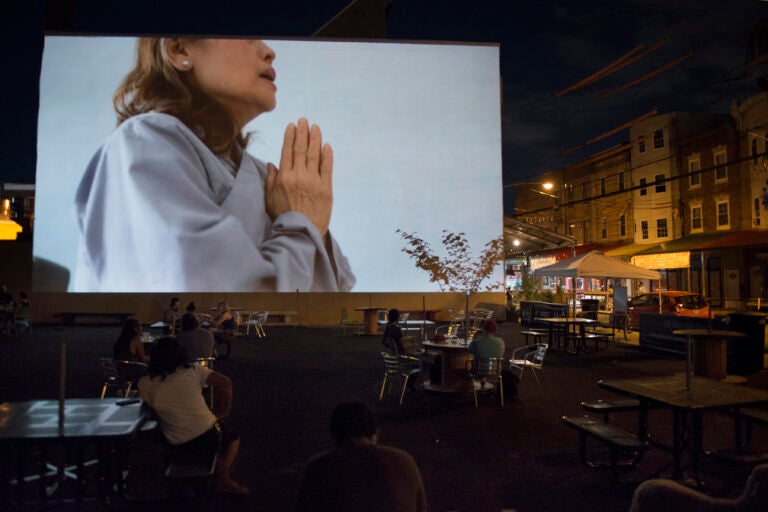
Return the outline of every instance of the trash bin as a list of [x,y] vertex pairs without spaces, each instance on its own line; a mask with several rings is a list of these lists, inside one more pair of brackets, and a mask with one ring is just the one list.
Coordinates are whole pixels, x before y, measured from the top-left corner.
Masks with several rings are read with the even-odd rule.
[[727,370],[729,374],[742,375],[748,375],[760,371],[764,365],[764,359],[766,332],[768,321],[768,314],[756,312],[737,312],[728,314],[723,321],[725,328],[747,334],[744,338],[736,338],[729,341],[727,356]]
[[597,313],[599,309],[599,299],[581,299],[581,317],[597,320]]

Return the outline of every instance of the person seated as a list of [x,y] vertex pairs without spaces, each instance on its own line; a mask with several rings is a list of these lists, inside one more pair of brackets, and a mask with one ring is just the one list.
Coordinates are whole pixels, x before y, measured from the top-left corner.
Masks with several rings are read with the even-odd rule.
[[25,291],[21,291],[19,294],[18,302],[14,310],[14,316],[16,328],[16,335],[18,336],[30,329],[31,325],[31,303],[29,299],[29,295]]
[[427,510],[426,496],[421,474],[412,456],[403,450],[378,444],[379,432],[374,411],[364,402],[344,402],[337,405],[331,414],[330,431],[335,441],[333,449],[315,455],[308,460],[303,470],[295,512],[326,511],[344,512],[348,511],[385,512],[393,511],[418,512]]
[[117,360],[147,363],[150,358],[145,354],[142,336],[143,330],[139,321],[133,318],[129,318],[124,322],[119,336],[113,347],[113,357]]
[[186,312],[194,314],[196,311],[196,306],[194,302],[195,301],[191,301],[186,307]]
[[235,322],[232,314],[226,301],[220,301],[217,305],[217,314],[211,319],[209,328],[214,334],[217,341],[225,337],[233,335],[235,330]]
[[[497,324],[493,319],[489,319],[484,322],[482,335],[478,338],[473,339],[468,346],[468,351],[473,355],[472,370],[475,371],[475,361],[478,359],[499,358],[503,358],[506,349],[504,340],[502,338],[495,336],[497,329]],[[481,384],[484,388],[486,384],[485,376],[481,380]]]
[[7,286],[3,284],[0,287],[0,335],[12,335],[14,332],[14,304],[13,295],[7,291]]
[[234,327],[234,319],[227,302],[225,301],[219,301],[217,305],[217,311],[216,315],[212,318],[211,322],[212,328],[218,329],[225,328],[225,323],[231,322]]
[[483,334],[479,337],[474,338],[468,347],[469,352],[473,355],[475,359],[499,358],[503,358],[506,348],[504,340],[502,338],[495,336],[497,329],[497,324],[493,319],[489,319],[484,322],[483,329]]
[[[157,417],[160,429],[175,455],[180,455],[188,451],[197,454],[218,454],[215,471],[215,489],[219,492],[234,494],[249,494],[249,490],[232,479],[231,473],[240,447],[240,437],[225,420],[230,414],[232,399],[232,382],[227,376],[203,366],[190,364],[183,348],[174,337],[164,337],[156,342],[147,375],[141,378],[138,383],[139,395],[149,406]],[[211,411],[207,406],[202,393],[204,386],[213,386],[216,392],[215,411]]]
[[215,346],[215,342],[213,334],[208,330],[200,328],[198,320],[195,314],[188,312],[181,317],[181,332],[176,336],[177,340],[184,348],[190,358],[208,358],[214,356]]
[[404,337],[399,323],[400,317],[399,309],[393,308],[387,312],[387,323],[385,326],[382,338],[382,343],[390,353],[397,355],[414,355],[422,351],[411,351],[411,344],[416,340],[412,337]]
[[13,295],[8,291],[7,286],[4,284],[0,286],[0,307],[7,307],[13,305]]
[[170,302],[168,309],[165,310],[162,321],[165,325],[165,330],[166,334],[172,334],[179,331],[180,307],[180,299],[177,297],[173,297]]

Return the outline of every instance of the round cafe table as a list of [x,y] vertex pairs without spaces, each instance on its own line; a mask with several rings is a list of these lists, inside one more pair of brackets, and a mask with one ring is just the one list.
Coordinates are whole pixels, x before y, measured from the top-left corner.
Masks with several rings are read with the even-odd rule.
[[689,381],[691,374],[722,380],[727,377],[727,343],[729,339],[747,336],[744,332],[716,329],[679,329],[673,331],[673,334],[687,337],[687,373]]
[[440,343],[436,343],[432,341],[425,341],[421,343],[427,352],[436,353],[441,356],[441,382],[435,382],[429,381],[424,384],[425,390],[443,393],[455,393],[470,390],[469,383],[472,382],[465,378],[467,374],[466,367],[466,362],[472,357],[463,339],[455,339]]

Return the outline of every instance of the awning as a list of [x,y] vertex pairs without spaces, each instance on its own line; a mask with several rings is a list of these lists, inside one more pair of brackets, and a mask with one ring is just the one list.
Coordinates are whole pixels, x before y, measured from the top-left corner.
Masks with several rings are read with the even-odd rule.
[[654,248],[658,246],[657,244],[636,244],[628,244],[620,247],[605,251],[604,254],[611,257],[632,256],[639,253],[644,251],[650,248]]
[[768,245],[768,230],[748,230],[725,234],[719,238],[702,244],[695,248],[703,250],[732,247],[747,247]]
[[690,251],[698,248],[703,244],[717,240],[725,236],[725,233],[701,233],[688,235],[679,239],[673,240],[652,246],[643,251],[636,253],[632,258],[632,263],[643,268],[654,269],[665,269],[690,268]]
[[682,252],[697,249],[703,244],[717,240],[727,235],[727,233],[720,232],[718,233],[707,233],[691,234],[678,239],[673,240],[650,246],[645,250],[635,253],[636,255],[645,254],[655,254],[673,252]]

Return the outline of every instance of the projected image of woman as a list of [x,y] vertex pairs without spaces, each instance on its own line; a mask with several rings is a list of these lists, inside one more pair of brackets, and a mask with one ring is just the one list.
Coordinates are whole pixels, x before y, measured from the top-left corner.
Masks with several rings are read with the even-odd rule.
[[81,234],[75,291],[348,291],[356,282],[347,261],[329,231],[333,201],[332,188],[333,154],[331,146],[323,143],[321,129],[302,118],[286,127],[279,166],[260,162],[245,151],[247,139],[242,132],[246,123],[276,107],[275,52],[260,40],[166,38],[142,38],[138,40],[136,64],[115,93],[114,102],[119,125],[90,162],[75,197]]

